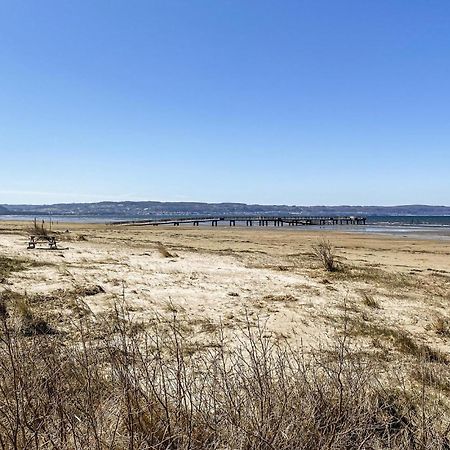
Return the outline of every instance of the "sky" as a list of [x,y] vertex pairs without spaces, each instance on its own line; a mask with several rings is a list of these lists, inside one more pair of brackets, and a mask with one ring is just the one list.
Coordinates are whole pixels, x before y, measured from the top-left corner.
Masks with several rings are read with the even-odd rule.
[[141,200],[231,202],[304,205],[344,204],[361,205],[432,204],[450,205],[450,0],[65,0],[0,0],[0,204]]

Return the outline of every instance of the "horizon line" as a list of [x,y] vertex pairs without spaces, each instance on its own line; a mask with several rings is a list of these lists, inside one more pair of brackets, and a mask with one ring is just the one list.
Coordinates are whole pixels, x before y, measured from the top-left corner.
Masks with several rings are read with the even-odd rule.
[[366,208],[377,207],[391,208],[396,207],[425,207],[446,208],[450,208],[450,205],[436,204],[413,203],[393,204],[388,205],[384,204],[313,204],[298,204],[276,203],[251,203],[235,201],[223,201],[217,202],[190,200],[168,200],[170,201],[158,200],[101,200],[97,201],[73,201],[50,203],[0,203],[0,206],[6,207],[11,206],[48,206],[71,205],[92,205],[108,203],[120,204],[133,203],[154,203],[185,204],[194,203],[208,205],[223,205],[227,204],[249,206],[268,206],[291,207],[302,207],[306,208],[321,207],[362,207]]

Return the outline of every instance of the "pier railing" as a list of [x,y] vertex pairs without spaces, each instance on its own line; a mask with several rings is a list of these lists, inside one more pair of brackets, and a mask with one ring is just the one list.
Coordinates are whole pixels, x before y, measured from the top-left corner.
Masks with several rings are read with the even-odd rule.
[[262,226],[269,226],[269,224],[275,226],[300,226],[323,225],[366,225],[366,217],[344,216],[336,216],[332,217],[320,216],[245,216],[220,215],[222,216],[205,216],[183,217],[169,217],[154,219],[129,221],[111,222],[114,225],[148,226],[171,225],[177,226],[182,225],[189,225],[198,226],[202,223],[211,223],[212,226],[218,226],[219,223],[225,223],[229,222],[229,226],[236,226],[236,223],[245,223],[246,227],[255,225]]

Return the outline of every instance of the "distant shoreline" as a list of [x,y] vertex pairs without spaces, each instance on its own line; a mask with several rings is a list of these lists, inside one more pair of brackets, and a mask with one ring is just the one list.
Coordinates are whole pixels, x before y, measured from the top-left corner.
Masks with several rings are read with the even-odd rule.
[[93,203],[24,204],[0,204],[0,214],[15,216],[50,216],[91,217],[98,221],[100,218],[111,219],[117,218],[121,220],[154,218],[168,216],[216,215],[221,216],[233,215],[248,216],[286,216],[290,215],[303,216],[405,216],[450,216],[450,206],[418,204],[384,206],[380,205],[317,205],[251,204],[231,202],[214,203],[196,202],[127,201],[104,202]]
[[[354,234],[362,234],[417,239],[450,240],[450,216],[393,216],[367,216],[367,224],[358,226],[346,225],[333,226],[329,225],[319,226],[277,227],[252,227],[253,231],[259,230],[263,232],[268,230],[287,231],[296,231],[300,232],[309,231],[338,232]],[[0,223],[15,222],[32,222],[36,216],[37,221],[48,223],[50,216],[53,224],[58,225],[66,224],[105,225],[115,221],[142,219],[142,217],[104,216],[46,215],[0,215]],[[229,228],[228,224],[224,222],[219,225],[219,229]],[[182,228],[195,229],[190,225],[186,225]],[[200,228],[211,228],[207,225],[201,225]],[[170,228],[170,225],[162,225],[163,228]],[[241,226],[236,228],[247,228]]]
[[[14,214],[0,214],[0,220],[5,221],[25,221],[37,219],[46,221],[50,219],[54,221],[68,222],[101,223],[132,221],[142,221],[156,219],[162,219],[172,217],[182,218],[186,215],[180,214],[154,214],[146,216],[142,216],[115,214],[60,214],[38,213],[28,213],[24,214],[20,213]],[[450,226],[450,214],[440,215],[434,215],[410,214],[406,215],[400,214],[392,214],[374,215],[366,214],[369,223],[376,224],[398,224],[411,225]],[[222,213],[217,213],[216,216],[228,217],[228,214]],[[263,214],[269,217],[278,217],[276,213],[270,214]],[[252,214],[256,219],[260,214]],[[305,213],[304,217],[313,216]],[[198,214],[192,213],[191,216],[197,216]]]

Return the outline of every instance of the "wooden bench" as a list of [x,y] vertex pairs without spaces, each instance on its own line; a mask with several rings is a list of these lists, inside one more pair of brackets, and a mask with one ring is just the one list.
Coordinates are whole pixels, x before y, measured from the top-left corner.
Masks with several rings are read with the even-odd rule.
[[30,239],[27,249],[32,249],[36,248],[36,245],[40,243],[48,243],[50,249],[57,249],[57,244],[56,239],[54,236],[50,236],[42,235],[36,236],[32,235],[31,237],[30,235]]

